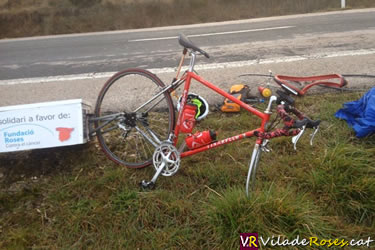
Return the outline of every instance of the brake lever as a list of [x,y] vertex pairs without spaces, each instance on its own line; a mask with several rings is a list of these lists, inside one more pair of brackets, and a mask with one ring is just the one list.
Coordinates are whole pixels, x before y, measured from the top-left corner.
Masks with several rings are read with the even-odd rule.
[[313,143],[313,140],[319,129],[319,125],[316,127],[314,127],[314,132],[310,134],[310,138],[311,136],[310,140],[310,144],[312,147]]
[[292,142],[294,146],[294,150],[298,150],[296,148],[296,145],[298,141],[304,133],[306,128],[306,125],[303,125],[299,133],[296,135],[292,137]]

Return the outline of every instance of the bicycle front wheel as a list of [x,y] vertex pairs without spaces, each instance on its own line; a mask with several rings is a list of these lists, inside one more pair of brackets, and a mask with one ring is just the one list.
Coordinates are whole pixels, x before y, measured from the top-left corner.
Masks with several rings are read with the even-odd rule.
[[140,168],[152,164],[152,158],[155,148],[163,141],[167,139],[174,127],[175,118],[173,102],[168,91],[164,91],[165,87],[162,81],[155,75],[148,71],[141,69],[129,69],[120,72],[111,77],[105,84],[100,92],[96,102],[94,123],[98,140],[101,147],[109,159],[119,164],[132,168]]

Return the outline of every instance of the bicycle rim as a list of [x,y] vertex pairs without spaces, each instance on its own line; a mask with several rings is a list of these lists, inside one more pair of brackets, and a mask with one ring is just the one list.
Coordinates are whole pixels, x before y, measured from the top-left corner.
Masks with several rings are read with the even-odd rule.
[[97,138],[102,149],[110,159],[119,164],[132,168],[140,168],[151,164],[155,147],[168,138],[174,126],[174,107],[169,92],[160,93],[164,85],[160,79],[148,71],[140,69],[129,69],[116,74],[106,82],[99,94],[96,104],[95,111],[95,125]]

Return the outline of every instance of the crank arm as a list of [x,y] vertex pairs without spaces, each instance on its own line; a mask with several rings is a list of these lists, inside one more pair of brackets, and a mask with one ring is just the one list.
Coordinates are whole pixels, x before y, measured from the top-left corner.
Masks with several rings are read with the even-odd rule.
[[296,148],[296,145],[299,140],[304,133],[306,128],[306,125],[304,125],[298,134],[292,137],[292,142],[294,146],[294,150],[298,150]]
[[156,181],[159,176],[166,166],[166,164],[164,163],[162,163],[152,178],[151,181],[148,182],[144,180],[143,179],[141,183],[140,183],[142,188],[150,188],[150,189],[154,188]]
[[166,164],[164,163],[162,163],[156,172],[151,180],[152,183],[155,183],[157,179],[166,166]]
[[311,139],[310,137],[310,145],[312,146],[313,145],[313,141],[315,136],[317,133],[319,129],[319,126],[318,126],[314,128],[314,132],[311,134],[310,135]]

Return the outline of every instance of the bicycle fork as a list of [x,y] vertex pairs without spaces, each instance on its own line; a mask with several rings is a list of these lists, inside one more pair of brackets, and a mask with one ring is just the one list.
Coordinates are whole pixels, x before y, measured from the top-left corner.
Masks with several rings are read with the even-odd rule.
[[255,180],[256,172],[260,157],[261,157],[262,152],[268,152],[272,151],[268,148],[267,149],[268,140],[264,140],[260,143],[256,143],[253,150],[252,156],[250,161],[246,184],[246,196],[249,197],[249,185],[251,190],[253,188],[255,184]]

